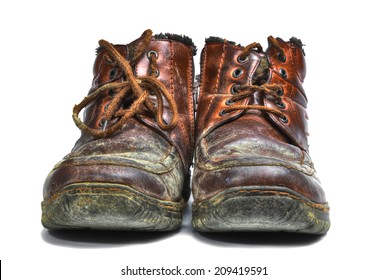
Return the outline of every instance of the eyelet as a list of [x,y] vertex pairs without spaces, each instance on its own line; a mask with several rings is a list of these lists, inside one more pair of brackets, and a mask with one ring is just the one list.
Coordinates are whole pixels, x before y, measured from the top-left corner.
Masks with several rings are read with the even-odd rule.
[[106,121],[103,117],[98,124],[99,127],[104,127],[105,125]]
[[116,78],[116,77],[118,70],[117,68],[112,68],[109,73],[109,78],[110,80]]
[[235,103],[236,102],[231,101],[231,98],[230,98],[226,100],[225,103],[228,107],[229,106]]
[[[154,75],[154,77],[158,77],[160,74],[159,70],[157,68]],[[148,73],[150,76],[152,73],[150,69]]]
[[283,63],[286,62],[286,56],[284,54],[278,53],[277,57],[279,61]]
[[277,96],[283,96],[284,94],[284,90],[282,86],[278,89],[280,90],[277,90]]
[[230,92],[233,96],[234,95],[238,93],[239,85],[235,84],[231,87]]
[[249,57],[247,56],[246,56],[243,58],[242,58],[241,54],[239,57],[238,55],[237,62],[243,64],[249,61]]
[[277,102],[276,103],[277,107],[281,109],[285,109],[286,107],[286,105],[281,101]]
[[243,74],[243,70],[242,68],[238,68],[234,70],[232,74],[233,78],[238,78]]
[[227,115],[227,112],[224,110],[222,110],[219,112],[219,116],[223,116]]
[[154,51],[155,50],[152,50],[148,51],[147,55],[148,59],[151,59],[151,56],[154,55],[157,60],[158,56],[158,52]]
[[289,122],[288,118],[284,115],[282,116],[280,116],[279,119],[282,123],[288,123]]
[[287,78],[287,73],[285,69],[281,68],[279,70],[280,75],[284,78]]

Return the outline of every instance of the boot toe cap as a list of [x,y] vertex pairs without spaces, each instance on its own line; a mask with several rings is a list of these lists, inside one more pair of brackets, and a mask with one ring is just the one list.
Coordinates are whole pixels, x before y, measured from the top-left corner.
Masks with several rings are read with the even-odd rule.
[[137,139],[133,142],[124,141],[121,139],[110,140],[100,139],[82,146],[81,148],[71,153],[58,163],[48,175],[44,185],[44,198],[46,199],[66,187],[74,184],[83,183],[90,186],[94,183],[100,185],[104,183],[109,184],[118,184],[132,188],[137,191],[158,199],[176,201],[181,199],[181,190],[184,179],[181,175],[182,173],[182,165],[175,149],[165,141],[161,142],[151,138],[153,140],[143,141]]
[[220,140],[216,143],[203,139],[199,145],[197,151],[197,160],[193,183],[194,195],[199,201],[213,196],[222,191],[235,187],[252,187],[252,186],[269,188],[272,187],[283,187],[295,192],[312,201],[318,203],[326,203],[325,195],[318,179],[311,160],[308,153],[292,145],[274,140],[267,137],[245,137],[238,139],[231,139]]

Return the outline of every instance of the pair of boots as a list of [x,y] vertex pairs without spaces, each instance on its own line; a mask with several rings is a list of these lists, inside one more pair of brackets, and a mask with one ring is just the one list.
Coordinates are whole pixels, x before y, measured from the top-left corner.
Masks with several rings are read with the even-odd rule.
[[[54,167],[45,181],[42,208],[42,224],[49,229],[98,229],[164,231],[177,229],[181,225],[183,211],[192,191],[194,201],[192,207],[192,226],[199,231],[280,231],[324,234],[329,228],[329,207],[308,153],[306,99],[302,84],[306,73],[303,46],[300,40],[292,38],[287,42],[270,36],[268,49],[265,53],[260,44],[254,43],[244,47],[217,37],[209,37],[201,54],[201,72],[199,81],[195,81],[193,58],[197,49],[190,38],[171,34],[153,35],[148,29],[138,39],[127,45],[113,45],[101,39],[94,67],[94,77],[89,95],[73,109],[73,119],[82,132],[72,151]],[[83,109],[84,113],[83,122],[78,115]],[[192,180],[190,169],[194,163]]]

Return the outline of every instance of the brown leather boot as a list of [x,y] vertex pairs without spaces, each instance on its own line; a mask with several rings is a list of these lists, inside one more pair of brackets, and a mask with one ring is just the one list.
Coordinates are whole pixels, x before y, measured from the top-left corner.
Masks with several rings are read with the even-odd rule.
[[228,41],[213,37],[206,40],[206,44],[202,52],[200,93],[197,116],[195,166],[192,185],[194,198],[193,211],[193,225],[196,230],[203,231],[281,231],[323,234],[329,229],[329,207],[314,168],[308,152],[307,131],[306,97],[302,85],[306,72],[303,47],[300,40],[293,38],[288,42],[270,36],[268,49],[265,54],[256,42],[244,48]]
[[[140,38],[127,45],[113,45],[101,39],[94,67],[94,77],[92,87],[87,97],[79,104],[74,107],[73,119],[82,132],[71,153],[55,166],[44,183],[44,200],[42,204],[42,223],[46,228],[55,229],[89,228],[94,229],[139,230],[172,230],[178,228],[182,219],[182,212],[190,193],[190,167],[192,163],[194,131],[193,79],[194,73],[193,59],[196,49],[190,38],[171,34],[153,35],[148,29]],[[83,123],[78,116],[82,109],[85,109]]]

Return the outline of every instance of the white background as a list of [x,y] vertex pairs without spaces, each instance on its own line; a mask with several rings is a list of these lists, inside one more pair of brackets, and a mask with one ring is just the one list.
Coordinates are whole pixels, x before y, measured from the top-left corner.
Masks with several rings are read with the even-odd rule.
[[[385,279],[386,223],[386,103],[387,57],[386,42],[386,10],[380,1],[203,1],[39,1],[14,1],[1,1],[0,8],[0,150],[1,177],[0,186],[0,255],[3,279],[149,279],[153,278],[120,276],[121,268],[144,266],[150,268],[170,267],[201,268],[214,271],[215,266],[266,266],[269,274],[264,279]],[[200,53],[206,37],[219,36],[245,45],[256,41],[267,47],[267,36],[272,35],[287,39],[293,36],[301,38],[305,46],[308,69],[305,86],[309,101],[310,150],[331,207],[331,230],[321,238],[293,235],[255,234],[221,234],[205,235],[194,232],[190,226],[190,208],[187,212],[180,231],[168,234],[92,232],[51,233],[40,225],[42,188],[45,177],[56,162],[69,152],[80,133],[71,120],[72,107],[86,95],[91,84],[93,63],[98,40],[103,38],[113,43],[125,44],[137,38],[148,27],[156,33],[169,32],[188,35],[195,41]],[[153,279],[254,279],[246,276],[206,277],[157,277]],[[195,58],[198,72],[199,54]]]

